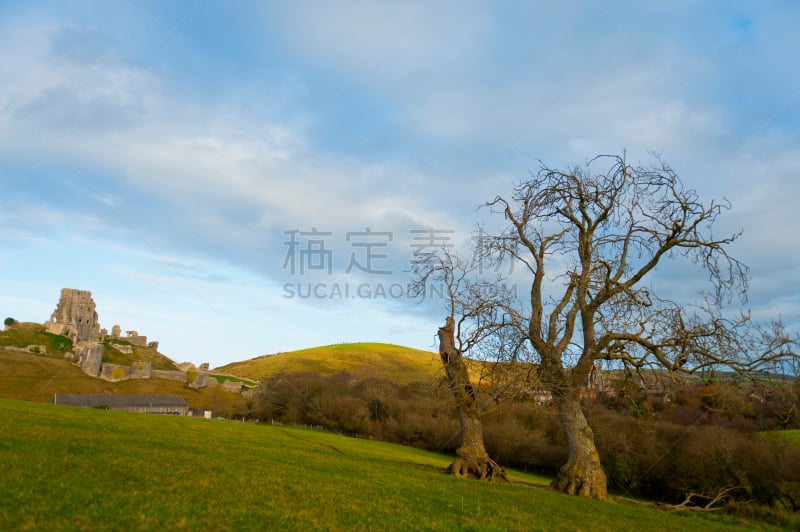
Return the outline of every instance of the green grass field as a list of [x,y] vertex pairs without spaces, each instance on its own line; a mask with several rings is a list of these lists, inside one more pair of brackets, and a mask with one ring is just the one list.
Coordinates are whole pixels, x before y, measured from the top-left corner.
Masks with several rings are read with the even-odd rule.
[[257,381],[276,374],[308,371],[323,374],[331,374],[343,371],[351,372],[355,370],[368,371],[376,376],[404,384],[417,380],[426,380],[441,370],[441,362],[435,353],[390,344],[374,343],[353,343],[349,344],[337,344],[272,355],[267,355],[244,361],[230,364],[217,368],[218,371]]
[[124,413],[0,399],[0,457],[4,481],[0,485],[0,530],[236,530],[253,529],[534,530],[716,530],[765,529],[761,524],[725,519],[716,515],[669,512],[623,501],[608,504],[545,491],[548,479],[511,472],[512,484],[491,484],[456,479],[443,473],[448,457],[404,447],[297,428],[224,421]]
[[247,379],[225,375],[213,374],[209,374],[209,376],[217,380],[217,382],[222,383],[228,381],[233,382],[240,383],[244,385],[249,388],[255,386],[257,382]]
[[775,440],[776,439],[780,440],[785,441],[795,447],[800,448],[800,430],[787,430],[783,431],[775,431],[767,432],[763,433],[767,438]]

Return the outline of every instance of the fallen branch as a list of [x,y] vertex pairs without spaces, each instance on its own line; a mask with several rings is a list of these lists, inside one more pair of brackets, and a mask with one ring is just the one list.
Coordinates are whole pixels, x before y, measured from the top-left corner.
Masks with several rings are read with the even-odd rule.
[[[672,508],[681,510],[684,509],[688,509],[696,511],[714,511],[722,508],[713,506],[728,499],[731,492],[738,489],[742,489],[742,486],[729,486],[723,488],[714,496],[705,495],[700,493],[689,492],[683,502],[677,505],[673,505]],[[702,507],[698,506],[690,506],[693,498],[704,499],[710,501]]]

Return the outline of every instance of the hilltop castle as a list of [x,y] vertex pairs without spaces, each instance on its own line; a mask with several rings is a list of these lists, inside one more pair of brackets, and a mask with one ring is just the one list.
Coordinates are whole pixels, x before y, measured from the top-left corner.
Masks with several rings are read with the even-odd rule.
[[[78,363],[83,371],[90,375],[103,377],[105,372],[102,372],[104,348],[103,342],[109,337],[107,330],[100,328],[96,306],[90,291],[67,288],[63,288],[56,307],[45,327],[48,332],[68,337],[73,341],[74,347],[73,360]],[[137,331],[128,331],[125,340],[131,345],[120,345],[110,342],[109,344],[117,350],[124,353],[133,353],[132,345],[145,346],[157,350],[158,342],[147,342],[147,337],[139,335]],[[109,339],[121,339],[121,329],[119,325],[114,325]]]
[[[146,337],[133,330],[127,331],[124,338],[120,325],[113,325],[110,335],[106,329],[100,327],[96,306],[90,291],[63,288],[59,301],[49,320],[44,325],[48,332],[70,338],[74,345],[73,353],[68,353],[66,357],[79,365],[86,374],[106,380],[115,381],[131,379],[147,379],[154,377],[184,382],[194,389],[218,385],[217,380],[208,376],[208,364],[202,364],[199,370],[191,364],[179,371],[161,370],[153,369],[150,361],[138,361],[127,367],[102,361],[106,345],[122,353],[130,354],[134,353],[134,346],[146,347],[154,350],[158,350],[158,342],[148,342]],[[225,381],[221,386],[228,391],[241,392],[241,383]]]

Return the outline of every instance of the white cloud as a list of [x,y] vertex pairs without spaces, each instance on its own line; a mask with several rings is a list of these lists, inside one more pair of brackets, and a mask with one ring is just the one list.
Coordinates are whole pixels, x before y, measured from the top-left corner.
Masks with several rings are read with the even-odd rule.
[[[0,72],[20,71],[20,83],[0,87],[0,97],[11,103],[0,110],[0,134],[6,155],[65,159],[76,164],[103,168],[109,180],[125,174],[129,183],[171,203],[203,214],[197,223],[209,232],[216,223],[219,234],[237,234],[237,228],[218,215],[227,205],[261,211],[259,223],[275,225],[287,220],[309,219],[322,213],[333,224],[360,217],[369,224],[375,215],[393,211],[413,213],[419,200],[415,192],[397,184],[397,177],[409,175],[403,168],[338,158],[309,151],[302,132],[277,123],[262,123],[258,117],[247,116],[224,104],[214,107],[182,99],[146,70],[133,67],[108,55],[100,62],[85,62],[82,55],[55,60],[50,45],[67,30],[48,24],[30,26],[26,33],[10,32],[9,40],[27,51],[24,66],[11,54],[0,55]],[[361,202],[352,200],[370,195],[377,187],[392,194],[392,198],[374,198]],[[107,206],[114,206],[119,199],[95,191],[91,196]],[[237,227],[250,240],[259,227]]]

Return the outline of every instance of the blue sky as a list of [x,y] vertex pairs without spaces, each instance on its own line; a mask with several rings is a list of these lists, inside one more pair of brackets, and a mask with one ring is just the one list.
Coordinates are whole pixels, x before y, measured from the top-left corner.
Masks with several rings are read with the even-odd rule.
[[[425,2],[234,2],[192,1],[0,2],[0,313],[27,321],[47,320],[63,287],[92,290],[103,328],[118,324],[160,341],[162,351],[177,361],[209,362],[214,366],[263,354],[338,342],[381,341],[431,349],[444,312],[440,301],[409,302],[402,292],[415,247],[436,241],[464,245],[476,223],[501,223],[475,207],[510,189],[542,160],[555,168],[626,149],[630,160],[646,162],[655,150],[704,198],[728,198],[734,207],[719,220],[718,234],[745,230],[731,251],[752,269],[749,307],[760,320],[778,316],[796,330],[800,328],[800,237],[796,229],[800,163],[800,67],[793,51],[800,49],[800,5],[795,2]],[[678,292],[695,286],[697,272],[688,267],[664,268],[663,285]]]

